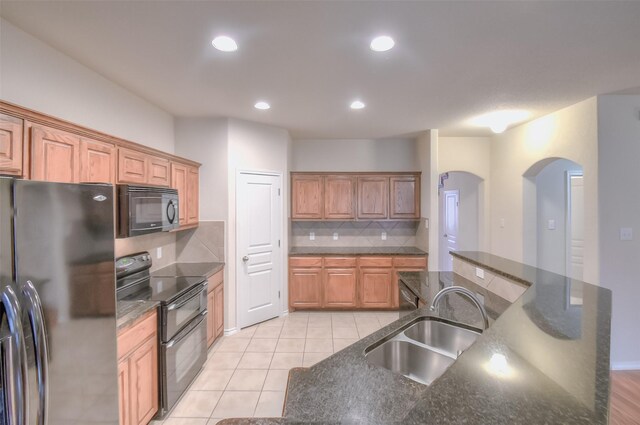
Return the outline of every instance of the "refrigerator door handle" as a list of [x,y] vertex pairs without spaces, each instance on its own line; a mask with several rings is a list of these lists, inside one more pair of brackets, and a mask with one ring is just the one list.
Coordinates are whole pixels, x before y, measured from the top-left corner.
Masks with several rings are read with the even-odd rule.
[[[29,408],[28,401],[28,378],[26,344],[22,324],[18,299],[16,294],[11,286],[5,286],[0,295],[7,319],[10,335],[10,340],[3,342],[3,357],[6,357],[5,365],[10,367],[8,376],[11,380],[10,389],[6,395],[10,424],[25,425],[29,424],[28,417]],[[8,346],[9,350],[4,350],[4,346]]]
[[24,298],[27,303],[27,311],[33,328],[38,387],[39,400],[37,425],[48,425],[48,419],[49,383],[48,360],[48,347],[46,330],[41,300],[35,287],[31,281],[28,280],[22,287]]

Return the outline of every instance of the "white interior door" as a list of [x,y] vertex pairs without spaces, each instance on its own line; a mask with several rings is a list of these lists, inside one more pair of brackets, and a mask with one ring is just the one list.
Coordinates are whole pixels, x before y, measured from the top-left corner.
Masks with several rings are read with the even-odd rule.
[[567,257],[568,261],[567,268],[568,276],[579,280],[583,280],[584,256],[584,180],[582,175],[568,174],[568,186],[569,190],[568,199],[568,222],[567,229],[570,235],[567,235],[568,247]]
[[459,190],[446,190],[444,193],[443,207],[444,225],[444,246],[447,248],[444,256],[445,260],[442,269],[445,271],[451,271],[453,259],[449,252],[458,250],[459,215]]
[[237,245],[238,320],[241,328],[278,316],[282,309],[280,298],[283,286],[282,273],[281,231],[282,219],[281,176],[265,174],[240,172],[238,176],[237,193],[237,221],[236,225]]

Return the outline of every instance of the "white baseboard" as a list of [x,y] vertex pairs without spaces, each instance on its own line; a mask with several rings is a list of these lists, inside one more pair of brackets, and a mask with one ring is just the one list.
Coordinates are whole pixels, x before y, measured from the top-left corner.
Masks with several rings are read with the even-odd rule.
[[617,362],[611,364],[611,370],[640,370],[640,362]]
[[289,311],[287,310],[285,310],[285,311],[281,313],[280,317],[284,317],[289,315]]
[[236,327],[228,329],[226,329],[224,331],[224,336],[230,336],[239,332],[238,328]]

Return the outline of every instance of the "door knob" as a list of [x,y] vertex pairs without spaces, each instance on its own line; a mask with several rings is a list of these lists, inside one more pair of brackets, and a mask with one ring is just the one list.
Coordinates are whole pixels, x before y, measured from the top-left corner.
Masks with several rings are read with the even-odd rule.
[[242,256],[242,261],[245,262],[246,262],[250,259],[249,258],[248,256],[244,256],[243,258]]

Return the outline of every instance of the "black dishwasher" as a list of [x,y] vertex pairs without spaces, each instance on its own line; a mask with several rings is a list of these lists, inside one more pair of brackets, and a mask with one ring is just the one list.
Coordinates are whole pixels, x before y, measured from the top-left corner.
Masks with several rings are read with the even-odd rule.
[[399,288],[399,316],[403,317],[409,314],[418,309],[419,298],[408,288],[404,282],[400,281],[398,286]]

